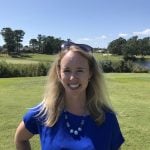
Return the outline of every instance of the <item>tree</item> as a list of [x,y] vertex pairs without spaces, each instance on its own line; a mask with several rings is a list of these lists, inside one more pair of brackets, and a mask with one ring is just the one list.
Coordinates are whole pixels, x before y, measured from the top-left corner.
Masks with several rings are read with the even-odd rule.
[[39,53],[43,53],[44,51],[44,42],[46,38],[46,36],[44,35],[38,34],[37,40],[38,42],[38,51]]
[[120,37],[120,38],[117,39],[111,42],[108,46],[108,51],[113,54],[122,55],[122,53],[123,53],[126,42],[126,40],[125,39]]
[[125,48],[124,55],[133,56],[133,55],[137,55],[138,53],[139,45],[138,40],[138,36],[134,36],[129,39],[127,41]]
[[146,55],[150,55],[150,37],[146,37],[141,40],[141,44],[139,45],[141,45],[140,50],[140,52],[142,56]]
[[1,30],[1,34],[5,42],[5,46],[8,52],[9,55],[10,53],[15,51],[15,44],[14,33],[12,29],[7,27],[8,28],[4,28]]
[[22,30],[14,30],[14,37],[16,50],[17,53],[20,52],[20,47],[23,45],[21,44],[24,34],[26,33]]
[[20,50],[20,47],[23,45],[21,44],[24,34],[26,33],[22,30],[14,30],[14,31],[10,28],[6,27],[8,28],[3,28],[1,31],[1,33],[3,37],[5,42],[5,46],[8,51],[9,55],[11,52],[17,52],[17,54]]
[[40,34],[38,34],[37,40],[38,38],[37,42],[38,40],[38,52],[41,53],[42,53],[42,35]]
[[52,54],[57,53],[60,49],[61,42],[62,42],[60,38],[55,38],[52,36],[48,36],[44,38],[43,43],[43,47],[44,51],[43,52],[48,54]]
[[33,52],[37,51],[38,43],[37,39],[31,39],[29,42],[30,46],[31,44],[32,50]]

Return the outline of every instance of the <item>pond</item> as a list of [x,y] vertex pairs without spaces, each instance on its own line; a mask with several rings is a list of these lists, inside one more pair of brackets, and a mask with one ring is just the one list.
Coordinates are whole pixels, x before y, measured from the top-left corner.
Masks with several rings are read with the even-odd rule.
[[137,62],[137,64],[138,64],[144,67],[144,68],[148,68],[150,71],[150,61],[146,61],[144,62]]

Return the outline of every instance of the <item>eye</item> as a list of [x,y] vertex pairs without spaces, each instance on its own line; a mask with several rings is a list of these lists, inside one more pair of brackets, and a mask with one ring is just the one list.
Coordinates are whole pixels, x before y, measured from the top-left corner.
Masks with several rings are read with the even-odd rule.
[[78,69],[77,72],[83,72],[83,70],[82,69]]
[[63,72],[70,72],[70,70],[68,69],[64,69]]

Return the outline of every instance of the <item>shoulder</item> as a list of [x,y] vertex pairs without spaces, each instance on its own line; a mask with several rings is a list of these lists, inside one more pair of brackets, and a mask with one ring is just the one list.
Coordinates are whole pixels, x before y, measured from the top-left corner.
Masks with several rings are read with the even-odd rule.
[[39,105],[38,105],[34,107],[29,109],[25,115],[23,117],[23,121],[25,125],[25,126],[30,132],[34,134],[38,133],[37,129],[39,125],[40,126],[42,124],[42,120],[43,118],[39,116],[40,110],[41,110],[41,106]]
[[108,121],[116,121],[117,119],[117,114],[115,112],[109,111],[105,111],[105,119]]
[[28,110],[24,116],[23,118],[28,118],[28,117],[32,118],[36,118],[36,116],[40,113],[41,107],[41,105],[37,105],[37,106],[30,108]]
[[114,110],[109,108],[105,106],[104,106],[101,111],[103,112],[105,122],[106,121],[110,121],[115,120],[117,119],[116,115],[117,116],[116,110],[115,112]]
[[118,118],[116,113],[111,111],[105,111],[105,116],[104,125],[108,126],[109,128],[114,129],[118,128],[119,130],[120,126],[119,128],[119,123]]

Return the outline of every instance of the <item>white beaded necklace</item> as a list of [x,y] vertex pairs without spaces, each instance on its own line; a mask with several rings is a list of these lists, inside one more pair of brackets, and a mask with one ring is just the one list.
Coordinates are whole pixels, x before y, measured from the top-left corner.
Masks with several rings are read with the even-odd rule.
[[82,130],[83,132],[83,128],[85,121],[83,116],[83,119],[81,121],[79,126],[75,129],[72,128],[70,122],[69,124],[68,115],[66,111],[63,112],[65,113],[64,116],[65,119],[66,123],[65,121],[66,126],[68,129],[70,134],[72,134],[76,136],[80,134],[81,132]]

